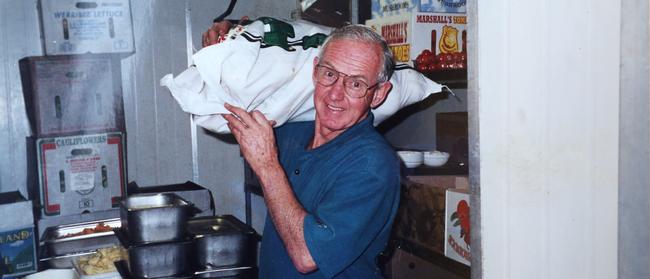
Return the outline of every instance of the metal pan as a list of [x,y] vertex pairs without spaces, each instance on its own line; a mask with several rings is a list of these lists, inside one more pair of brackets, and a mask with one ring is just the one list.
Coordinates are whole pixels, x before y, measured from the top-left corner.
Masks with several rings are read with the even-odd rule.
[[93,229],[99,224],[103,224],[113,228],[121,228],[121,223],[119,218],[108,219],[53,227],[47,228],[44,234],[43,244],[46,248],[48,255],[55,256],[67,255],[68,254],[95,250],[101,248],[118,245],[119,243],[112,230],[103,232],[92,233],[66,237],[68,235],[77,234],[87,229]]
[[219,216],[195,218],[188,221],[188,232],[194,239],[194,248],[199,266],[216,268],[225,267],[254,265],[256,257],[256,233],[252,228],[231,215],[223,215]]
[[91,255],[95,253],[95,251],[91,251],[88,252],[75,253],[57,256],[51,257],[40,258],[39,261],[44,269],[68,269],[73,268],[73,262],[83,256]]
[[122,245],[126,248],[128,255],[128,272],[131,278],[147,278],[170,277],[180,277],[194,272],[194,263],[192,249],[192,241],[190,240],[141,244],[135,244],[129,241],[128,237],[122,229],[115,231]]
[[179,240],[185,238],[187,222],[194,209],[191,204],[177,195],[172,193],[133,195],[123,200],[120,206],[120,214],[122,225],[128,237],[129,242],[133,244],[140,244],[161,242]]
[[257,278],[257,269],[253,267],[247,266],[243,266],[239,267],[234,267],[213,269],[209,269],[198,271],[194,273],[194,278],[202,278],[235,279],[250,279]]

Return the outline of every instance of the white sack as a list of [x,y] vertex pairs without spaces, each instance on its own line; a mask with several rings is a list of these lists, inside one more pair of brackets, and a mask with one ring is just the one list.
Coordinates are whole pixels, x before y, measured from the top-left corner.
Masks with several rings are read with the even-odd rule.
[[[320,47],[303,49],[301,42],[315,38],[308,36],[319,33],[329,34],[330,28],[303,21],[290,22],[295,34],[286,33],[287,22],[266,18],[265,23],[259,19],[246,26],[237,26],[230,31],[225,41],[202,49],[193,56],[195,66],[190,67],[175,78],[170,74],[163,77],[160,82],[162,86],[166,86],[184,111],[195,115],[196,124],[211,131],[219,133],[230,133],[225,120],[219,114],[229,113],[223,106],[224,102],[243,108],[248,111],[259,110],[269,119],[275,120],[278,126],[290,121],[300,121],[313,120],[315,114],[313,100],[314,85],[312,80],[313,60],[318,55]],[[403,107],[421,100],[434,93],[440,92],[443,86],[428,79],[418,72],[410,68],[398,67],[391,79],[393,87],[385,102],[373,111],[375,118],[374,124],[377,125]],[[284,35],[288,35],[287,41],[281,46],[271,45]]]

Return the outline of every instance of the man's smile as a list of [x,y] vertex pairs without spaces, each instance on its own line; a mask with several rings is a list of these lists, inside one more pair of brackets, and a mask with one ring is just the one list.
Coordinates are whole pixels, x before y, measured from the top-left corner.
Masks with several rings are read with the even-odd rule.
[[327,105],[327,106],[330,110],[335,111],[343,111],[343,108],[337,107],[330,104]]

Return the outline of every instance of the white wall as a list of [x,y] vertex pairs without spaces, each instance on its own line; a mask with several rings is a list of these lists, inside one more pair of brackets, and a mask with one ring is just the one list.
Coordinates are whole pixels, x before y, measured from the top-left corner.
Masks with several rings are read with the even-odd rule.
[[650,67],[650,6],[647,0],[622,1],[622,13],[626,18],[622,21],[621,44],[621,92],[626,92],[620,96],[619,170],[618,255],[618,279],[650,278],[650,144]]
[[[384,135],[389,142],[395,147],[407,149],[428,150],[437,150],[436,131],[436,119],[437,113],[456,112],[466,112],[468,97],[466,88],[454,88],[453,91],[458,98],[446,93],[440,93],[430,96],[429,99],[422,101],[400,111],[379,126],[380,129],[386,129]],[[387,129],[385,125],[391,125]]]
[[620,1],[512,1],[498,0],[489,2],[473,1],[477,8],[477,16],[471,20],[477,28],[477,81],[479,131],[482,262],[483,278],[617,278],[617,207],[619,82]]
[[26,147],[26,138],[31,133],[25,110],[19,71],[18,60],[26,56],[42,55],[39,35],[38,14],[36,10],[36,1],[22,1],[0,0],[0,46],[0,192],[20,190],[26,198],[27,194],[26,180],[27,176]]

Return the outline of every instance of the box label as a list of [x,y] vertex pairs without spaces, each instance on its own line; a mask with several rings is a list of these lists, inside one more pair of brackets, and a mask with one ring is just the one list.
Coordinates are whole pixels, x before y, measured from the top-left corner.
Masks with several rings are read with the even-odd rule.
[[371,4],[371,15],[373,19],[404,14],[409,14],[413,12],[417,12],[419,10],[420,0],[373,0]]
[[53,215],[66,215],[110,209],[114,206],[114,202],[125,195],[125,173],[123,142],[123,137],[121,133],[110,133],[108,134],[100,134],[39,139],[37,143],[39,167],[39,173],[41,181],[41,201],[45,217]]
[[470,213],[469,196],[467,193],[451,190],[447,190],[446,195],[446,203],[445,248],[444,250],[445,256],[470,266],[471,255],[470,242]]
[[41,12],[45,43],[45,50],[48,55],[59,54],[102,53],[130,52],[134,51],[134,44],[129,0],[106,0],[82,2],[75,0],[41,0]]
[[4,232],[0,232],[0,274],[2,278],[6,278],[6,275],[36,271],[37,267],[36,262],[35,244],[33,227],[29,228],[21,229]]

